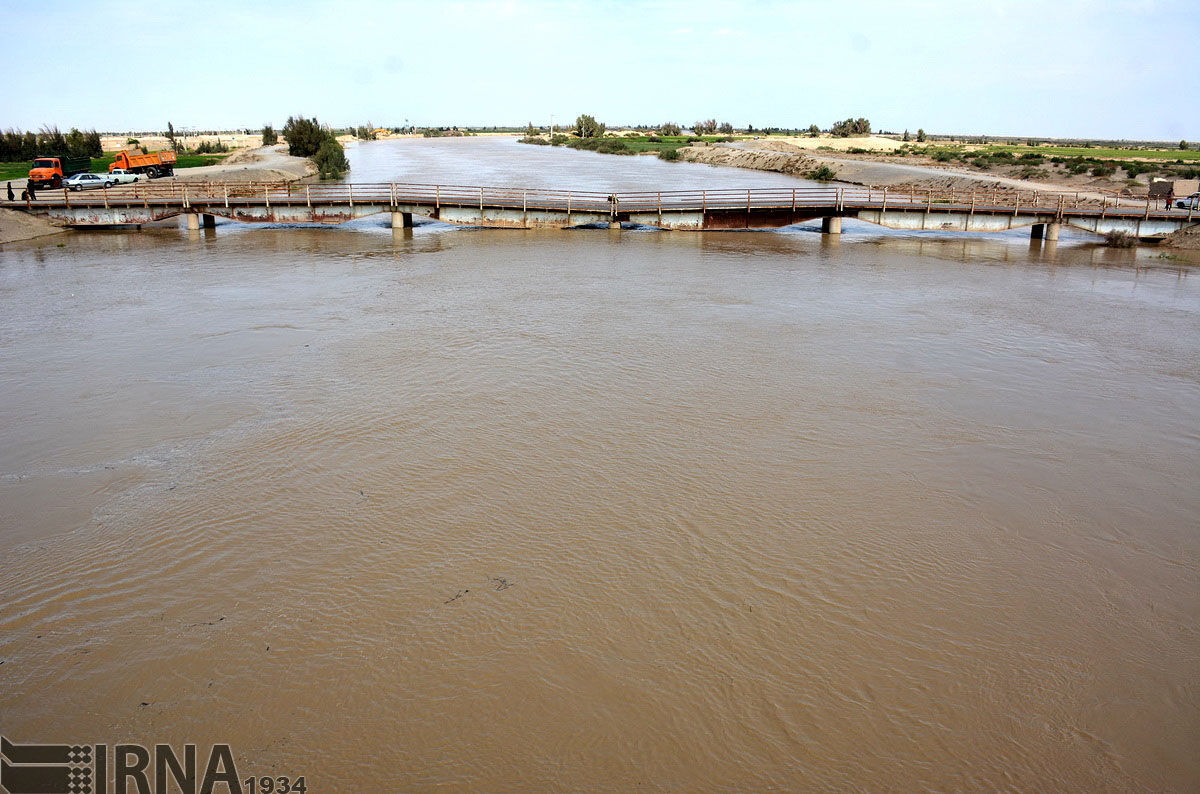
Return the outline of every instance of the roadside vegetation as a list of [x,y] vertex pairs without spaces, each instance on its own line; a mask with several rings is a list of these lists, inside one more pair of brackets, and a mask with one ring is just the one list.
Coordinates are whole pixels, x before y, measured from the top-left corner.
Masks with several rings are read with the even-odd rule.
[[[985,171],[991,171],[1033,180],[1086,175],[1098,179],[1114,179],[1135,180],[1143,174],[1167,179],[1200,178],[1200,152],[1178,149],[1132,147],[1128,148],[1082,146],[1046,146],[1034,144],[947,144],[941,143],[922,146],[907,144],[893,151],[875,153],[895,157],[917,156],[930,158],[936,162],[949,163]],[[863,153],[850,147],[848,153]]]

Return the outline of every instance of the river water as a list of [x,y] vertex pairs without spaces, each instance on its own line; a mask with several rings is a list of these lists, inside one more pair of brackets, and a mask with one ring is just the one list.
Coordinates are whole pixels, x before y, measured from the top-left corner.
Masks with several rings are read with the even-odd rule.
[[[897,234],[849,223],[840,240],[805,229],[737,233],[463,230],[432,223],[393,233],[380,215],[337,229],[219,225],[216,230],[79,233],[0,248],[0,730],[22,741],[232,744],[240,774],[305,775],[311,791],[1195,790],[1200,783],[1200,282],[1194,265],[1152,250],[1105,250],[1080,237],[1039,245],[1020,235]],[[470,139],[366,143],[350,150],[356,178],[600,189],[796,185],[783,176]]]

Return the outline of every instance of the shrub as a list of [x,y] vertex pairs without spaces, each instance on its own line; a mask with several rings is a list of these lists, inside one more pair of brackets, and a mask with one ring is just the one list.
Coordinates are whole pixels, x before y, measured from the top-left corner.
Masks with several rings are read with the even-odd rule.
[[322,141],[318,150],[312,158],[318,169],[321,179],[340,178],[350,167],[340,143],[331,135]]
[[194,154],[208,154],[225,153],[229,151],[229,147],[219,141],[215,142],[209,141],[202,141],[193,151]]
[[126,146],[136,146],[140,145],[139,139],[135,138],[128,138],[126,142]]
[[519,139],[519,142],[534,145],[550,145],[550,142],[543,138],[535,136],[531,137],[527,136]]
[[836,179],[837,175],[836,171],[825,164],[816,168],[812,169],[805,173],[806,177],[811,180],[824,182]]
[[917,142],[926,142],[926,135],[923,128],[919,128],[917,134]]
[[275,145],[278,141],[278,135],[274,130],[272,125],[264,125],[261,132],[262,144],[264,146],[270,146]]
[[659,133],[662,135],[673,136],[677,136],[681,133],[681,129],[679,125],[672,122],[666,122],[659,126]]
[[1105,246],[1119,248],[1126,248],[1134,246],[1137,241],[1135,237],[1121,230],[1114,230],[1104,234]]
[[1115,166],[1104,164],[1096,164],[1090,168],[1091,175],[1097,177],[1107,177],[1115,173]]
[[667,161],[675,161],[679,160],[679,154],[677,149],[670,148],[668,149],[664,149],[658,152],[658,158]]

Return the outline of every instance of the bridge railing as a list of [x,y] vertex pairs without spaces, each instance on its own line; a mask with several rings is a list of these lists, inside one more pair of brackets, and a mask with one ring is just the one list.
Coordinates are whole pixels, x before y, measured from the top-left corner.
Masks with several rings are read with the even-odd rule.
[[135,184],[82,193],[39,191],[37,204],[94,207],[150,206],[182,208],[293,205],[352,205],[490,208],[604,213],[704,211],[801,210],[839,211],[873,209],[986,212],[1098,214],[1114,211],[1127,215],[1140,211],[1147,215],[1160,211],[1157,199],[1116,197],[1083,193],[1012,190],[1000,188],[924,188],[916,186],[861,187],[829,186],[786,188],[779,187],[736,189],[602,192],[549,189],[408,183],[336,183],[179,181]]

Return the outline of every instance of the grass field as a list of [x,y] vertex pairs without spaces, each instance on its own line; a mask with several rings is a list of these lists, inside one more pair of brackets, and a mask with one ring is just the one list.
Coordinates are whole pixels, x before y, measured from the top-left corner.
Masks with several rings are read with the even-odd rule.
[[1167,161],[1174,160],[1194,161],[1200,159],[1200,150],[1192,149],[1185,150],[1177,149],[1131,149],[1084,147],[1041,146],[1032,147],[1024,145],[990,145],[977,150],[991,152],[1007,151],[1016,155],[1028,153],[1036,153],[1045,156],[1078,157],[1098,159],[1132,159],[1141,158]]
[[[0,162],[0,182],[14,181],[14,192],[24,188],[23,182],[27,179],[30,167],[30,161]],[[186,168],[211,165],[218,163],[228,155],[224,154],[208,155],[185,155],[177,155],[176,168]],[[103,158],[92,158],[90,171],[97,173],[107,173],[108,167],[115,159],[115,154],[106,154]],[[20,185],[16,184],[19,180]]]

